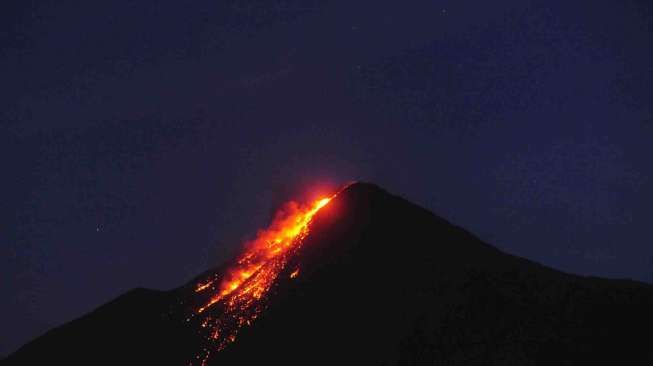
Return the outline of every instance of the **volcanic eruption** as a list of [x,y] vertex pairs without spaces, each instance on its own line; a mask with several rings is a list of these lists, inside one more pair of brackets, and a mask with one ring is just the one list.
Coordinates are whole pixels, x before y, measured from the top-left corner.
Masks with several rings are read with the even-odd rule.
[[371,184],[355,183],[335,194],[304,204],[290,203],[281,209],[268,228],[260,231],[235,259],[206,272],[181,287],[169,291],[133,290],[87,315],[54,329],[26,345],[3,361],[9,365],[54,364],[265,365],[404,364],[418,365],[557,364],[653,363],[653,350],[648,337],[641,337],[653,328],[653,286],[641,282],[583,277],[557,271],[525,259],[506,254],[424,209]]
[[[263,299],[269,291],[274,282],[286,265],[290,256],[296,252],[309,232],[309,225],[314,215],[331,200],[331,197],[318,199],[309,205],[300,205],[294,202],[290,202],[277,212],[271,225],[266,229],[260,231],[255,239],[245,245],[245,249],[237,261],[222,274],[216,274],[206,281],[197,283],[195,292],[210,291],[215,292],[206,303],[197,309],[194,316],[202,316],[202,328],[207,328],[210,340],[215,344],[214,349],[219,352],[230,343],[235,341],[238,330],[254,321],[262,310],[264,304]],[[206,348],[201,358],[204,365],[213,350]],[[221,306],[217,315],[207,314],[207,310]],[[299,272],[299,267],[290,274],[290,278],[295,278]]]

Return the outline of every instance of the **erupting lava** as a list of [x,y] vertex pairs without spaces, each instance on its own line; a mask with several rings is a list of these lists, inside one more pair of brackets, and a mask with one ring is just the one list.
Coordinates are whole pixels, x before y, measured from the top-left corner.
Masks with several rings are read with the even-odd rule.
[[[300,246],[309,231],[309,225],[314,215],[333,198],[318,199],[310,205],[301,206],[294,202],[289,203],[277,213],[271,225],[267,228],[258,232],[256,239],[246,244],[243,252],[233,266],[227,269],[221,278],[216,277],[197,284],[195,292],[216,291],[207,302],[196,310],[194,316],[201,317],[201,326],[208,331],[207,335],[214,346],[204,350],[204,356],[198,356],[204,365],[212,350],[219,351],[235,340],[239,329],[255,320],[264,307],[262,300],[286,265],[290,257]],[[295,278],[300,273],[297,267],[288,277]],[[215,316],[209,309],[216,308]]]

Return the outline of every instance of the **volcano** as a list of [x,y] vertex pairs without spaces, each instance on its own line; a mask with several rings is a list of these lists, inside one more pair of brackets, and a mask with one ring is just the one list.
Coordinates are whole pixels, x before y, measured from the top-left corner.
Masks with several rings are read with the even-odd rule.
[[274,220],[279,224],[259,233],[238,258],[203,274],[187,284],[170,291],[135,289],[83,316],[51,331],[27,344],[4,360],[2,365],[65,364],[253,365],[360,364],[452,364],[475,365],[500,364],[651,364],[653,360],[650,332],[653,327],[653,286],[629,280],[612,280],[566,274],[519,257],[506,254],[424,209],[371,184],[354,183],[335,195],[305,206],[292,206]]

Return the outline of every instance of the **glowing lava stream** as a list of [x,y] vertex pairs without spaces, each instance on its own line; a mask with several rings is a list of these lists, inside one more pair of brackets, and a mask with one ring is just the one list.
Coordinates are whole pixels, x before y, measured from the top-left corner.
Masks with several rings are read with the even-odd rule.
[[[309,225],[314,215],[334,197],[320,199],[309,205],[301,206],[293,202],[288,204],[276,214],[272,224],[266,229],[258,232],[256,239],[246,244],[244,251],[234,265],[227,269],[218,286],[217,277],[196,285],[195,293],[213,289],[217,291],[206,303],[195,311],[195,316],[203,317],[200,325],[209,331],[208,335],[214,350],[219,351],[234,341],[239,329],[255,320],[262,310],[264,305],[261,300],[268,292],[290,257],[300,245],[309,232]],[[205,349],[203,356],[196,357],[204,364],[210,355],[211,349]],[[217,306],[222,306],[221,312],[214,316],[207,310]],[[288,277],[296,278],[300,269],[295,269]]]

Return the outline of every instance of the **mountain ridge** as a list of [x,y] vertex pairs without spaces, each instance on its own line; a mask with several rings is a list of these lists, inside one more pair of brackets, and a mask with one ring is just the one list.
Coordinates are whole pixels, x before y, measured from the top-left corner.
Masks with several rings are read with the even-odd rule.
[[[653,286],[630,280],[613,280],[567,274],[501,251],[425,209],[368,183],[355,183],[345,189],[315,215],[306,241],[281,272],[267,299],[265,312],[250,326],[243,328],[235,342],[208,359],[209,364],[248,364],[260,362],[294,364],[310,362],[316,364],[351,363],[376,364],[535,364],[554,363],[568,364],[625,360],[627,354],[634,363],[653,361],[653,351],[649,351],[645,340],[632,335],[651,328],[653,317],[648,310],[653,304]],[[187,319],[200,302],[193,293],[193,285],[211,275],[225,271],[226,264],[203,274],[188,283],[170,291],[134,289],[88,314],[49,332],[24,346],[4,360],[3,364],[25,364],[37,361],[79,363],[93,359],[95,363],[155,362],[162,364],[188,364],[202,347],[211,347],[211,343],[198,334]],[[289,275],[297,269],[296,279]]]

